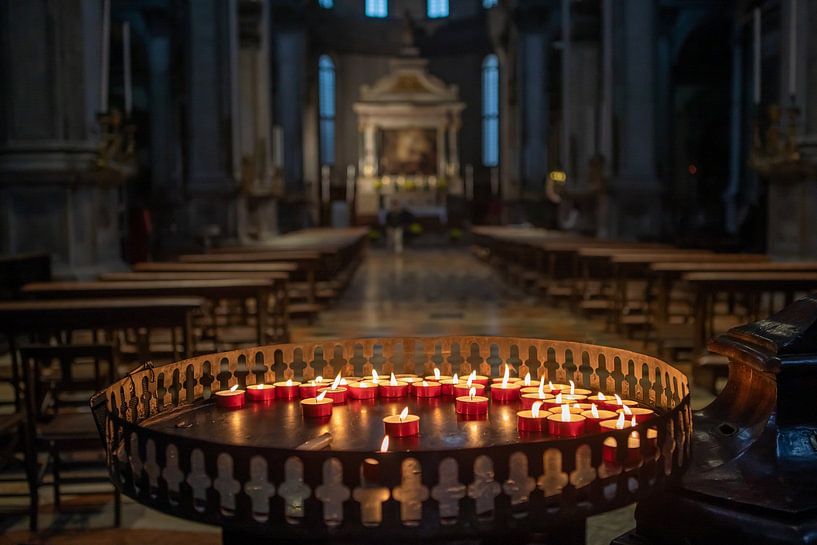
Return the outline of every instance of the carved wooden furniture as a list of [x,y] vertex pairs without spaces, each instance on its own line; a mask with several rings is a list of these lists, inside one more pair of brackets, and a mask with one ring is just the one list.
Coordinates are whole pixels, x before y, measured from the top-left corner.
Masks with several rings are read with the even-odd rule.
[[[95,396],[91,402],[105,446],[113,481],[124,493],[146,505],[172,515],[223,526],[224,544],[250,543],[273,537],[279,542],[450,540],[474,539],[519,544],[544,531],[555,544],[581,542],[585,517],[636,501],[652,489],[672,480],[688,461],[691,435],[689,393],[685,375],[658,359],[627,351],[579,343],[519,338],[445,337],[358,339],[264,346],[204,356],[135,372]],[[562,384],[573,379],[577,385],[621,394],[654,408],[659,416],[634,428],[640,433],[657,430],[657,451],[642,449],[643,459],[634,468],[605,465],[601,445],[610,436],[619,442],[618,460],[623,460],[629,429],[565,439],[518,437],[513,406],[493,405],[487,421],[457,421],[452,400],[409,401],[422,416],[421,436],[394,441],[388,452],[378,452],[382,433],[381,417],[403,403],[355,402],[336,408],[329,425],[304,422],[296,403],[225,412],[212,405],[213,392],[239,385],[305,377],[397,372],[430,373],[435,366],[444,374],[477,372],[495,377],[506,363],[520,376],[528,372]],[[296,446],[327,431],[333,435],[329,449],[318,451],[297,450]]]

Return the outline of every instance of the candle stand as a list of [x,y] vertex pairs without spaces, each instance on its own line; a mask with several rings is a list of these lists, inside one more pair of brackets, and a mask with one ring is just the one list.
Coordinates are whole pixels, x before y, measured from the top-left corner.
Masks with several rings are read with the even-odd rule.
[[739,543],[745,545],[769,545],[813,543],[817,540],[817,404],[817,293],[795,302],[770,318],[735,328],[709,342],[709,351],[729,357],[729,377],[725,388],[711,404],[693,414],[694,437],[690,467],[685,474],[665,487],[654,489],[636,509],[637,529],[612,541],[616,545],[663,545]]
[[[432,541],[437,542],[583,544],[585,518],[635,502],[678,479],[688,462],[691,445],[691,414],[686,376],[661,360],[629,351],[586,344],[536,339],[467,337],[357,339],[262,346],[199,357],[134,372],[94,396],[90,403],[105,446],[112,481],[124,494],[149,507],[174,516],[221,526],[224,545],[256,543],[375,543]],[[304,418],[299,401],[277,400],[270,404],[248,403],[243,409],[225,410],[213,404],[214,391],[288,379],[306,382],[317,374],[369,375],[374,367],[383,376],[400,373],[430,374],[436,366],[445,374],[467,377],[471,371],[496,377],[507,363],[517,377],[527,372],[558,384],[573,380],[577,386],[633,399],[655,411],[655,417],[636,426],[567,438],[518,432],[516,415],[522,403],[491,403],[486,418],[468,419],[456,415],[453,398],[352,400],[334,407],[329,419]],[[420,418],[420,435],[390,438],[388,449],[383,452],[383,417],[398,414],[405,407]],[[628,463],[627,437],[633,432],[658,435],[655,443],[642,442],[641,458],[637,464]],[[604,462],[604,441],[613,437],[617,443],[616,463]],[[303,450],[306,442],[330,443],[322,450]]]

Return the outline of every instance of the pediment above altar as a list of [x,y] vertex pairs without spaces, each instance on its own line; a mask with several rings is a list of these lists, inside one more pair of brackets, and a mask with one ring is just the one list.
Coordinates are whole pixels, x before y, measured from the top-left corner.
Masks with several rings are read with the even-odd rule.
[[398,102],[427,103],[458,102],[458,89],[456,85],[448,85],[438,78],[430,74],[427,69],[428,60],[417,58],[405,58],[392,60],[389,73],[371,85],[362,85],[360,92],[361,102],[388,103]]

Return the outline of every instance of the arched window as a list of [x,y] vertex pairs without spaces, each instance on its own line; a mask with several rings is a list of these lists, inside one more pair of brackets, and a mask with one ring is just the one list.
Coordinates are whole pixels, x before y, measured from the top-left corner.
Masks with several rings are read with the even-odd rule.
[[497,55],[491,54],[485,57],[482,67],[482,104],[483,148],[482,158],[485,166],[494,167],[499,165],[499,68]]
[[327,54],[319,57],[319,77],[318,81],[319,91],[320,159],[322,165],[334,165],[335,125],[335,67],[331,58]]
[[319,5],[321,8],[328,9],[332,9],[334,6],[334,0],[318,0]]
[[379,18],[383,18],[387,17],[388,13],[388,0],[366,0],[365,5],[365,15],[368,17]]
[[483,0],[483,6],[485,9],[489,9],[497,6],[497,0]]
[[427,0],[427,16],[430,18],[444,18],[449,16],[449,0]]

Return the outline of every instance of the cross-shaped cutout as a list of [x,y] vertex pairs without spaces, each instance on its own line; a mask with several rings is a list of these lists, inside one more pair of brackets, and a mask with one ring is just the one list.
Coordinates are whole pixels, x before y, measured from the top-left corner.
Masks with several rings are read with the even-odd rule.
[[456,460],[452,458],[445,458],[440,462],[438,484],[432,488],[431,495],[439,504],[439,516],[443,524],[451,524],[455,522],[459,514],[459,502],[466,494],[466,486],[458,481],[458,466]]
[[577,448],[575,455],[576,469],[570,473],[570,481],[572,485],[578,489],[588,485],[596,478],[596,471],[592,464],[592,451],[590,445],[582,445]]
[[415,459],[409,458],[404,460],[401,466],[401,472],[402,478],[401,485],[395,488],[393,492],[393,498],[401,504],[401,521],[406,525],[413,526],[418,525],[422,518],[422,504],[429,496],[428,488],[422,484],[422,472],[420,463]]
[[191,470],[187,478],[187,482],[193,492],[194,504],[194,508],[199,511],[204,512],[206,505],[206,491],[211,485],[211,479],[207,474],[205,468],[204,453],[199,449],[194,449],[191,454]]
[[180,490],[180,485],[184,479],[184,475],[179,466],[179,461],[178,450],[173,444],[169,444],[166,449],[166,456],[165,467],[161,474],[167,484],[169,492],[171,493],[171,503],[175,502],[174,495],[178,494]]
[[568,475],[562,471],[562,456],[560,450],[552,448],[546,450],[543,455],[543,463],[544,473],[538,480],[538,485],[546,497],[552,496],[560,493],[564,487],[568,484]]
[[325,523],[329,526],[336,526],[340,525],[343,519],[343,503],[350,498],[350,489],[343,484],[343,470],[341,462],[336,458],[333,457],[325,461],[323,465],[323,483],[316,488],[315,495],[323,504],[324,516]]
[[493,461],[488,456],[482,455],[476,458],[474,464],[474,480],[468,487],[468,496],[475,500],[477,515],[484,515],[493,511],[495,497],[500,494],[501,488],[494,478]]
[[261,521],[267,520],[269,513],[269,498],[275,494],[275,486],[268,479],[268,466],[266,460],[260,456],[253,456],[250,461],[250,480],[245,483],[244,487],[244,491],[251,501],[253,516],[256,520]]
[[514,452],[509,459],[509,478],[503,484],[503,490],[506,495],[510,496],[512,505],[517,505],[528,501],[529,495],[535,488],[535,480],[528,473],[528,460],[526,455],[521,452]]
[[241,484],[233,477],[233,457],[226,453],[220,453],[217,459],[217,469],[218,475],[213,483],[213,487],[219,492],[220,500],[220,505],[222,513],[226,515],[234,515],[236,506],[235,503],[235,496],[241,489]]
[[284,465],[285,481],[280,485],[278,493],[285,501],[285,516],[293,522],[296,522],[304,516],[304,501],[311,495],[311,489],[303,482],[303,463],[298,457],[291,457],[286,460]]

